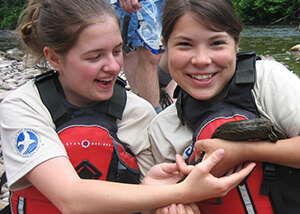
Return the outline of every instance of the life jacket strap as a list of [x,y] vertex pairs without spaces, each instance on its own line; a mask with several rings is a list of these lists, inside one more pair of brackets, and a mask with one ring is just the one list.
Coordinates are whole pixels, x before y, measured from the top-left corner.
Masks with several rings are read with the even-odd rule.
[[[53,90],[56,89],[56,88],[54,80],[54,76],[58,74],[54,71],[52,70],[50,71],[37,76],[35,79],[35,83],[39,91],[40,95],[41,98],[43,102],[48,109],[51,114],[52,119],[54,122],[58,120],[60,118],[67,113],[67,112],[63,104],[60,102],[57,90]],[[54,81],[49,81],[50,79]]]

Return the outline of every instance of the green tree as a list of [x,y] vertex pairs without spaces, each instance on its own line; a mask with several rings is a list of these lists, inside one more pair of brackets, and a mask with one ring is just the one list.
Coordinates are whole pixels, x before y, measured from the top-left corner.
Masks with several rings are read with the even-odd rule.
[[299,11],[300,5],[300,0],[232,0],[238,15],[245,24],[271,24],[277,20],[281,18],[286,17],[283,20],[285,24],[295,23],[299,22],[300,10]]
[[27,2],[27,0],[0,0],[0,29],[13,29],[15,28],[17,24],[18,18],[24,7],[24,6]]

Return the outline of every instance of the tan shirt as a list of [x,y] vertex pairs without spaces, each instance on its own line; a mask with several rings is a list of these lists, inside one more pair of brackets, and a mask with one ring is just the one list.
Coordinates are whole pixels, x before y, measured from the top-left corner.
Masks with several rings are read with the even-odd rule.
[[[272,120],[275,125],[290,137],[298,136],[300,133],[300,81],[299,77],[291,72],[280,63],[273,61],[258,60],[256,64],[256,68],[257,72],[256,77],[256,82],[252,91],[259,111],[261,115]],[[193,130],[187,125],[182,125],[177,115],[177,111],[175,105],[173,104],[166,109],[155,118],[151,123],[148,131],[154,157],[156,163],[167,162],[175,162],[175,154],[180,154],[186,157],[185,150],[193,143],[192,140]]]
[[[38,91],[33,81],[30,81],[6,97],[0,104],[0,117],[1,137],[4,162],[8,179],[8,186],[13,190],[24,188],[30,185],[24,176],[36,166],[45,161],[55,157],[62,156],[68,157],[66,151],[55,130],[55,125],[52,120],[49,112],[40,99]],[[142,173],[145,173],[154,163],[150,148],[150,144],[147,137],[147,127],[152,119],[156,116],[155,110],[149,103],[131,92],[127,92],[127,102],[123,114],[123,120],[117,120],[118,130],[117,134],[121,141],[127,144],[136,156]],[[16,147],[16,137],[20,131],[26,129],[36,132],[40,140],[39,148],[29,157],[20,156]]]

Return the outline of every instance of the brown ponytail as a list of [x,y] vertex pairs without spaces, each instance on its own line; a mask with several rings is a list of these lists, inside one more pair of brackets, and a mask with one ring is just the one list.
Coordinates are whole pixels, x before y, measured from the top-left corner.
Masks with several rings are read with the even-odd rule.
[[27,53],[30,54],[34,54],[36,58],[36,62],[44,61],[43,60],[43,49],[40,45],[38,41],[37,34],[37,30],[39,15],[41,9],[43,5],[43,0],[39,1],[33,0],[28,3],[27,7],[21,14],[19,18],[19,25],[17,29],[16,30],[18,34],[19,34],[25,45],[27,49]]
[[35,56],[35,61],[41,65],[45,65],[46,60],[43,53],[43,50],[46,45],[59,54],[65,55],[75,44],[79,35],[83,29],[89,25],[100,21],[104,21],[107,17],[114,17],[118,23],[119,21],[113,9],[107,0],[30,0],[27,7],[21,15],[18,29],[17,30],[25,44],[29,53]]

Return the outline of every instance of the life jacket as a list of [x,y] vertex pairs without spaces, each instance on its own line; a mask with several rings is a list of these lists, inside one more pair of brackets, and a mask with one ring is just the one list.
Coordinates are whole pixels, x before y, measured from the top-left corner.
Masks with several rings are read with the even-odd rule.
[[[140,171],[135,156],[123,142],[118,138],[117,133],[118,128],[116,122],[117,119],[121,119],[126,102],[126,91],[125,86],[126,82],[119,78],[115,84],[113,96],[109,100],[103,101],[92,108],[80,108],[72,105],[63,98],[61,86],[58,82],[58,73],[51,71],[36,77],[35,82],[38,89],[42,100],[44,104],[48,109],[56,126],[56,130],[67,152],[69,158],[71,162],[78,174],[82,179],[93,179],[135,184],[139,184]],[[14,213],[36,213],[40,211],[44,213],[61,213],[54,205],[33,186],[13,192],[11,197],[12,209]]]
[[[256,75],[255,63],[258,58],[255,52],[254,51],[237,54],[237,64],[236,71],[231,81],[225,94],[225,98],[219,101],[207,101],[197,100],[192,97],[180,87],[176,88],[175,94],[177,94],[177,98],[176,105],[178,116],[183,125],[187,124],[194,130],[193,139],[193,144],[185,150],[185,155],[188,157],[187,162],[190,164],[195,162],[193,150],[194,143],[198,140],[212,138],[215,130],[223,124],[235,121],[248,120],[262,117],[258,111],[253,97],[251,91],[255,83]],[[202,214],[210,213],[251,214],[261,213],[266,214],[276,213],[280,214],[287,213],[298,213],[300,209],[299,189],[300,185],[300,170],[275,164],[258,162],[252,173],[239,185],[228,193],[225,197],[206,200],[198,203]],[[293,187],[288,187],[291,183]]]

